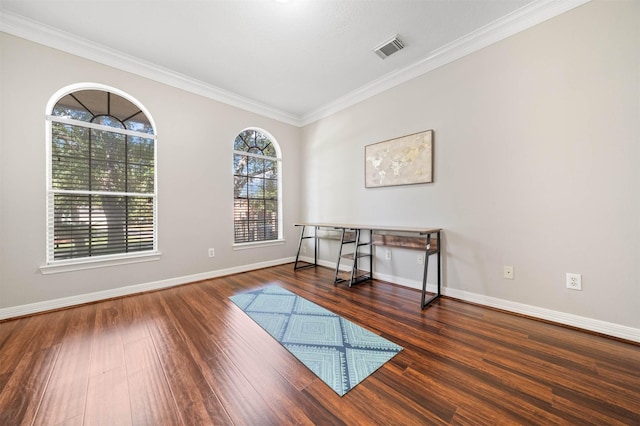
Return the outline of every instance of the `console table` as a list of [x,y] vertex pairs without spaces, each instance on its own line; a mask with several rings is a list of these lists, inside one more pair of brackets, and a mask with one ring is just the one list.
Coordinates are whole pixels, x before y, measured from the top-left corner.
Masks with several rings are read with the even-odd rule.
[[[424,250],[424,266],[421,297],[421,310],[441,296],[441,228],[413,228],[344,224],[320,223],[296,223],[295,226],[301,227],[298,249],[294,266],[294,270],[318,266],[319,239],[326,239],[340,241],[339,251],[334,278],[334,284],[348,282],[349,286],[372,279],[373,273],[373,246],[385,246]],[[429,259],[433,255],[437,255],[437,293],[427,298],[426,289]],[[307,239],[314,239],[314,257],[313,263],[305,262],[301,265],[300,256],[302,242]],[[349,259],[352,263],[351,268],[346,277],[340,269],[340,264],[342,259]],[[368,264],[368,270],[361,269],[363,261]]]

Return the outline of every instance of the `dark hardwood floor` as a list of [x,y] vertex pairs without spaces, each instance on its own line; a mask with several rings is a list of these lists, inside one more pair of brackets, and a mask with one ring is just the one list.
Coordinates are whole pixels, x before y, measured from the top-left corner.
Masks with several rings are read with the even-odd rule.
[[[307,425],[548,424],[640,425],[640,346],[443,298],[421,312],[417,291],[377,281],[350,289],[332,284],[333,271],[323,268],[294,271],[291,264],[0,323],[0,425],[128,425],[276,425],[299,424]],[[231,302],[227,296],[274,282],[403,346],[405,350],[341,398],[329,388]]]

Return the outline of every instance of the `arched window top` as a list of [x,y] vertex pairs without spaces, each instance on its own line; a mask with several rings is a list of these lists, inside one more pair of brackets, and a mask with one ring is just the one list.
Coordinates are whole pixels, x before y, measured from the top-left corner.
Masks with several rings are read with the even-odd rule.
[[255,128],[250,128],[242,131],[236,138],[234,142],[234,151],[245,152],[252,154],[270,157],[280,158],[280,150],[277,143],[273,137],[263,130]]
[[74,85],[54,95],[55,103],[50,109],[50,116],[74,120],[148,134],[155,134],[154,126],[146,112],[136,101],[130,99],[123,93],[110,87],[98,85],[92,86],[88,85]]

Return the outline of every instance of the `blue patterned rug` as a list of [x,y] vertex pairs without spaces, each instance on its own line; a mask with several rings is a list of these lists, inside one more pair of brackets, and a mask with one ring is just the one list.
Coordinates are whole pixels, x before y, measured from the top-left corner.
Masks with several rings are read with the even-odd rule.
[[276,285],[271,285],[262,289],[241,293],[230,297],[231,300],[338,394],[342,396],[375,371],[403,349],[403,348],[293,293]]

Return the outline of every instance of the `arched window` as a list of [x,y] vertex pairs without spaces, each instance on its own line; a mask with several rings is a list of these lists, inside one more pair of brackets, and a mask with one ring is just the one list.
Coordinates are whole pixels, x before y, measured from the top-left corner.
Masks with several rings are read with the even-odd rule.
[[105,86],[84,84],[69,87],[60,91],[53,96],[47,108],[48,145],[47,232],[47,263],[51,265],[67,260],[92,259],[102,256],[128,257],[157,251],[156,208],[156,134],[150,116],[138,102],[123,92]]
[[234,243],[247,243],[280,239],[282,234],[281,217],[281,156],[280,149],[274,138],[263,130],[251,128],[244,130],[235,138],[234,145]]

